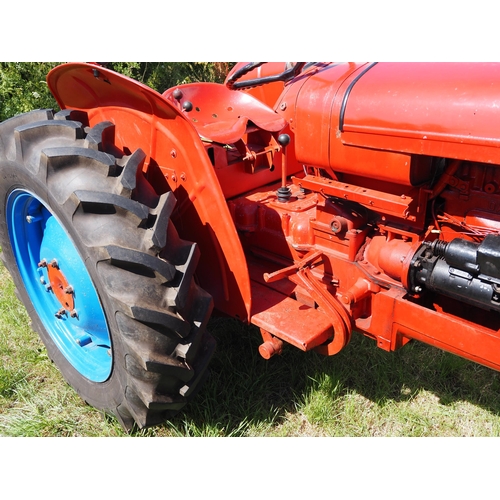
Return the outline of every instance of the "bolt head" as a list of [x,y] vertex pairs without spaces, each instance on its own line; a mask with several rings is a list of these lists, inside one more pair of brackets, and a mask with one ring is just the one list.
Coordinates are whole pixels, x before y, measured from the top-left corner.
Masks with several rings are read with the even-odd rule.
[[278,142],[282,147],[286,147],[290,142],[290,136],[287,134],[280,134],[278,138]]
[[63,308],[59,309],[55,314],[55,317],[59,319],[64,315],[66,314],[66,310]]

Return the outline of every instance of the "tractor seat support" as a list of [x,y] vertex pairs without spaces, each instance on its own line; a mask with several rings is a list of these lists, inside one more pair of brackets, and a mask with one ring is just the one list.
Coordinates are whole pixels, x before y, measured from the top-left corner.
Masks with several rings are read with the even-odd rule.
[[249,94],[242,92],[230,90],[224,85],[215,83],[193,83],[175,87],[164,92],[163,96],[182,110],[188,120],[192,122],[201,137],[222,144],[233,144],[240,140],[247,131],[247,127],[254,125],[263,130],[273,133],[281,131],[286,126],[286,121],[270,108]]

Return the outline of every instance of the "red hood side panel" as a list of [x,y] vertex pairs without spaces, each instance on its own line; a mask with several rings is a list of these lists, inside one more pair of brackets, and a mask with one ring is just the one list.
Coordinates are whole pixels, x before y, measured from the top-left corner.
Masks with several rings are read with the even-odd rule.
[[359,79],[353,87],[345,108],[342,143],[412,153],[454,157],[484,162],[500,162],[500,64],[465,63],[379,63]]
[[[343,137],[339,130],[339,118],[345,97],[352,85],[356,86],[375,68],[366,63],[331,63],[327,65],[320,63],[305,75],[305,82],[299,78],[283,96],[288,105],[294,104],[294,115],[290,120],[292,130],[295,134],[295,148],[297,160],[303,164],[324,167],[330,167],[336,172],[348,173],[406,185],[409,185],[420,179],[415,179],[411,172],[409,155],[387,151],[347,146],[341,141]],[[297,94],[292,101],[292,96],[295,89]],[[376,171],[373,165],[377,165]]]

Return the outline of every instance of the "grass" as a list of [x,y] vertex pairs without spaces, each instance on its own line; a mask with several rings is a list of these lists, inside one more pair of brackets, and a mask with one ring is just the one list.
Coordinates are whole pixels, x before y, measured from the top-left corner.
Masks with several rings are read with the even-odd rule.
[[[221,436],[277,436],[500,436],[500,378],[497,372],[419,343],[413,343],[394,353],[388,353],[377,348],[374,342],[356,333],[350,344],[336,356],[327,359],[313,352],[304,353],[288,345],[282,355],[267,361],[258,355],[259,331],[229,319],[213,318],[208,327],[219,342],[207,382],[195,400],[176,418],[159,427],[133,432],[131,436]],[[0,266],[0,436],[126,436],[117,422],[85,404],[65,382],[45,353],[45,348],[30,328],[27,314],[16,298],[10,277],[4,268]]]

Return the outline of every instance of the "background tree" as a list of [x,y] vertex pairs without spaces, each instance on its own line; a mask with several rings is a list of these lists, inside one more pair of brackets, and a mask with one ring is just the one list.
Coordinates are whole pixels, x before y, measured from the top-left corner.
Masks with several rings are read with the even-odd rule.
[[[0,122],[15,115],[36,109],[45,108],[59,109],[57,103],[49,91],[46,81],[46,76],[49,71],[60,63],[40,62],[1,62],[0,67]],[[108,68],[135,79],[160,92],[179,84],[201,81],[222,82],[234,63],[220,62],[111,62],[102,64]]]

